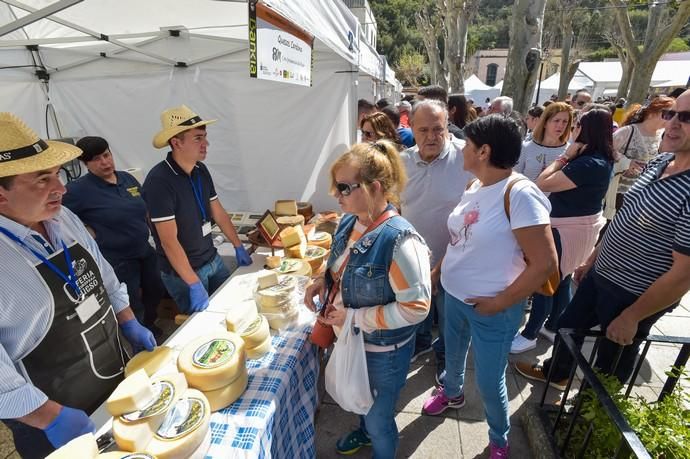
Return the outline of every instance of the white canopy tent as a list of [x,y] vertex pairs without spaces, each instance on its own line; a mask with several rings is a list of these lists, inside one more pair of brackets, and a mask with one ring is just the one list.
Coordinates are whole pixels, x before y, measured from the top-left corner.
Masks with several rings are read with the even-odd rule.
[[395,73],[390,67],[385,59],[377,53],[375,49],[364,40],[363,34],[361,34],[359,44],[359,73],[357,93],[359,98],[365,99],[373,103],[382,98],[388,98],[393,102],[397,101],[402,90],[402,84],[395,78]]
[[464,93],[466,97],[473,99],[476,105],[484,106],[484,103],[487,98],[492,99],[499,96],[501,92],[501,88],[492,87],[485,84],[474,74],[464,81]]
[[[218,122],[210,126],[208,164],[225,207],[232,210],[259,210],[272,207],[274,199],[287,198],[312,201],[317,209],[332,208],[337,204],[328,195],[328,166],[354,140],[356,111],[357,38],[359,34],[357,20],[341,2],[266,0],[267,5],[315,36],[312,88],[249,78],[247,3],[239,2],[168,0],[60,0],[53,2],[46,0],[0,0],[0,30],[7,30],[16,18],[22,26],[0,37],[0,111],[14,111],[43,136],[60,137],[100,135],[109,140],[119,169],[139,168],[146,172],[165,156],[165,150],[154,150],[150,141],[160,127],[159,114],[166,108],[186,103],[204,118],[218,118]],[[30,23],[33,11],[68,6],[57,14]],[[54,111],[57,123],[47,123],[48,115]],[[38,69],[44,81],[35,77]]]

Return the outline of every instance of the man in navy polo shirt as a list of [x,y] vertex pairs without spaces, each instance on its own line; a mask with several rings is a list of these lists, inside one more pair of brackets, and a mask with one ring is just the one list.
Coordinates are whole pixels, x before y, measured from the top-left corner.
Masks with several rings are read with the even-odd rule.
[[131,306],[137,318],[158,337],[163,331],[154,324],[157,316],[156,310],[163,294],[156,252],[149,243],[146,205],[140,194],[140,184],[133,176],[126,172],[116,170],[114,160],[107,141],[101,137],[89,136],[80,139],[76,144],[83,152],[79,158],[86,166],[89,173],[66,186],[67,192],[63,198],[63,204],[75,213],[83,222],[96,241],[101,251],[113,268],[119,280],[126,284]]
[[157,133],[153,140],[154,147],[162,148],[168,145],[171,149],[166,159],[152,168],[144,182],[143,193],[151,220],[161,267],[161,278],[167,290],[183,313],[199,312],[207,308],[210,295],[231,275],[214,246],[211,235],[212,224],[214,220],[234,247],[237,261],[240,266],[250,265],[252,261],[239,239],[233,224],[219,200],[209,171],[202,162],[206,157],[208,144],[205,126],[217,120],[203,120],[185,105],[164,111],[161,116],[162,130]]

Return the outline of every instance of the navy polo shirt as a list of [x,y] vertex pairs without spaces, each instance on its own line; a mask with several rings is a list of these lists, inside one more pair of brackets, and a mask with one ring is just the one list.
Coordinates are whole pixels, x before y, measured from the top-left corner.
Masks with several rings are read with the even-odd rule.
[[192,182],[201,184],[201,198],[207,221],[211,221],[210,201],[218,199],[209,170],[203,163],[198,161],[190,176],[176,163],[169,152],[166,159],[152,168],[146,178],[143,188],[143,196],[147,206],[151,220],[154,225],[153,232],[162,271],[169,273],[174,272],[162,248],[158,234],[155,228],[155,223],[175,220],[177,227],[177,238],[185,252],[193,269],[197,270],[205,264],[211,261],[217,252],[213,244],[211,234],[202,236],[203,217],[193,190]]
[[139,182],[129,173],[122,171],[116,171],[117,184],[112,184],[90,173],[66,185],[67,192],[63,197],[63,204],[78,216],[82,222],[94,230],[97,244],[107,260],[113,265],[123,260],[144,256],[148,248],[149,229],[147,225],[146,206],[141,194]]

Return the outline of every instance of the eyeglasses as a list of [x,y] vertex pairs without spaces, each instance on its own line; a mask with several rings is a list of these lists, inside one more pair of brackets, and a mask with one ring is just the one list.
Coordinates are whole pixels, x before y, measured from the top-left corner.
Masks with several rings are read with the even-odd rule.
[[365,138],[374,139],[376,134],[375,133],[375,132],[363,130],[361,130],[363,138]]
[[361,187],[363,185],[360,183],[355,183],[351,184],[339,182],[335,184],[335,187],[339,194],[343,196],[348,196],[356,189]]
[[587,102],[583,100],[578,100],[577,102],[576,100],[576,105],[582,107],[580,106],[584,106]]
[[678,111],[667,109],[661,110],[661,117],[666,121],[671,121],[678,114],[678,121],[683,123],[690,124],[690,111]]

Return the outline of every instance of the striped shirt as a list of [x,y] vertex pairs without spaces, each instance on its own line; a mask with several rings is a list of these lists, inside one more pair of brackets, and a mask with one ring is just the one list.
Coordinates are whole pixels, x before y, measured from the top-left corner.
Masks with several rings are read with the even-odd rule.
[[[53,298],[43,279],[34,267],[42,262],[30,252],[5,236],[0,235],[0,339],[0,419],[9,419],[21,417],[35,410],[48,400],[46,395],[27,380],[18,362],[35,348],[46,334],[51,323],[54,306]],[[47,257],[51,255],[52,249],[61,247],[60,239],[69,247],[74,242],[81,244],[93,257],[100,271],[106,291],[116,314],[126,308],[129,302],[125,284],[119,282],[112,268],[102,255],[96,243],[76,216],[64,206],[61,212],[54,218],[43,222],[50,240],[48,246],[40,234],[0,214],[0,225],[13,233],[33,249]]]
[[644,172],[626,194],[623,207],[619,210],[605,234],[601,250],[597,258],[595,266],[596,272],[620,287],[637,295],[644,293],[658,278],[669,270],[673,263],[672,252],[674,251],[690,256],[690,169],[661,179],[663,172],[676,155],[667,153],[659,156],[650,162]]
[[[387,304],[360,308],[356,310],[353,320],[356,326],[368,333],[378,329],[396,329],[419,323],[425,319],[430,308],[431,288],[429,251],[425,244],[416,236],[410,235],[403,239],[393,252],[393,259],[389,270],[388,277],[391,287],[395,294],[396,301]],[[337,273],[351,248],[359,239],[367,228],[358,221],[351,232],[347,248],[330,269],[332,274]],[[340,290],[333,302],[335,307],[339,309],[344,307]],[[367,343],[366,348],[370,351],[376,351],[379,347]]]

